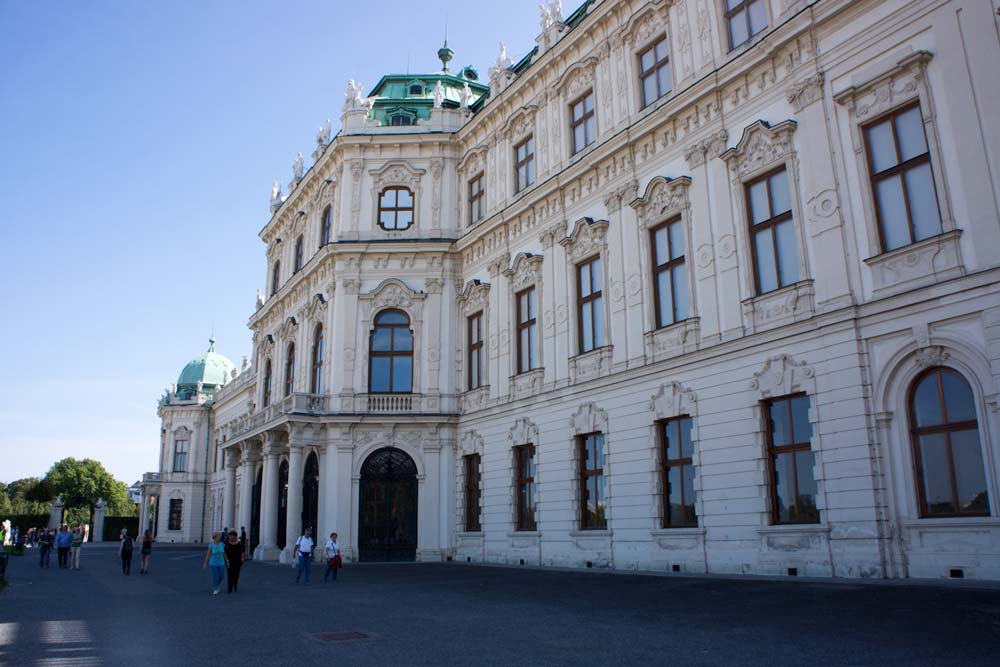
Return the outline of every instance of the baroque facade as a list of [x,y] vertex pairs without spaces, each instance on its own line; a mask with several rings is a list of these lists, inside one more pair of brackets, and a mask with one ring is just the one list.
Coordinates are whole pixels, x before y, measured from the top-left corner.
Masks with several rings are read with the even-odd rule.
[[285,559],[304,525],[339,533],[345,557],[363,560],[441,560],[668,571],[854,577],[1000,577],[1000,205],[1000,134],[987,119],[1000,104],[996,8],[985,0],[594,0],[564,17],[559,2],[544,6],[535,49],[516,63],[502,50],[485,84],[471,67],[450,73],[451,49],[442,47],[440,73],[385,76],[367,97],[350,81],[338,134],[321,126],[308,172],[300,153],[287,192],[276,182],[266,226],[266,288],[251,319],[253,362],[169,391],[162,400],[161,470],[145,477],[143,515],[162,540],[195,541],[222,527],[246,526],[257,559]]

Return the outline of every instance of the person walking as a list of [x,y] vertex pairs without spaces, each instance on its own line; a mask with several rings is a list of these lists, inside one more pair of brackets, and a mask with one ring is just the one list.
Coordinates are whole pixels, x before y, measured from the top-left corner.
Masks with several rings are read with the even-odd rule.
[[228,593],[232,594],[238,591],[238,586],[241,569],[243,563],[244,557],[243,547],[238,538],[235,531],[231,531],[228,536],[225,547]]
[[44,529],[39,537],[40,553],[40,567],[48,569],[50,564],[50,557],[54,542],[54,537],[50,530]]
[[332,580],[337,581],[337,572],[342,566],[342,560],[338,543],[338,534],[334,531],[330,536],[326,543],[327,568],[324,577],[324,582],[332,573]]
[[80,556],[84,535],[83,527],[78,525],[74,530],[72,534],[71,545],[71,565],[73,570],[80,570]]
[[119,553],[122,563],[122,571],[125,576],[129,576],[133,557],[134,545],[133,538],[129,537],[127,529],[122,528],[120,535],[120,542]]
[[57,549],[58,565],[59,569],[66,569],[69,565],[69,556],[72,540],[72,535],[68,529],[68,525],[63,524],[56,536],[55,545]]
[[141,560],[141,565],[140,574],[149,574],[149,566],[153,541],[152,535],[150,530],[146,530],[143,536],[140,550]]
[[241,527],[239,541],[243,548],[244,555],[244,559],[249,559],[248,548],[248,539],[245,527]]
[[220,586],[223,578],[226,574],[227,559],[226,558],[225,547],[220,540],[220,532],[213,532],[212,537],[212,541],[208,546],[203,563],[203,568],[210,567],[212,586],[212,595],[218,595]]
[[297,585],[304,572],[304,583],[308,585],[310,577],[314,546],[315,544],[311,536],[312,532],[310,528],[306,528],[304,532],[296,542],[293,551],[293,559],[297,558],[296,577],[295,582]]

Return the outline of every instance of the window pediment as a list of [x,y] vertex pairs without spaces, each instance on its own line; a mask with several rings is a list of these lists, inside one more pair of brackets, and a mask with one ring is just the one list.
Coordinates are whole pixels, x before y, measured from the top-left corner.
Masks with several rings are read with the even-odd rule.
[[521,252],[516,256],[510,268],[504,271],[504,276],[508,278],[512,291],[516,292],[536,283],[541,280],[541,270],[544,256]]
[[458,299],[463,316],[468,316],[472,314],[486,309],[488,305],[491,285],[488,283],[482,283],[477,280],[472,280],[467,283],[463,292],[459,295]]
[[619,31],[620,40],[631,46],[640,46],[654,38],[666,34],[666,24],[665,15],[672,2],[667,2],[659,9],[653,7],[651,2],[645,9],[634,14]]
[[803,361],[799,363],[787,354],[770,357],[759,371],[754,372],[754,378],[750,383],[750,388],[760,393],[761,398],[766,398],[788,395],[799,392],[805,392],[811,395],[815,394],[815,387],[814,370]]
[[575,262],[603,251],[606,247],[606,236],[609,225],[609,221],[603,220],[595,221],[591,218],[584,217],[577,221],[570,235],[558,242],[565,248],[570,260]]
[[535,116],[539,106],[533,104],[524,106],[511,115],[503,129],[503,135],[509,139],[519,139],[529,134],[533,134]]
[[581,95],[586,91],[594,87],[595,71],[598,60],[596,56],[591,56],[572,65],[566,69],[555,88],[557,92],[567,99],[573,99]]
[[295,335],[298,327],[298,322],[295,317],[288,317],[278,329],[278,336],[280,340],[285,341],[292,339]]
[[514,446],[526,444],[537,444],[539,440],[539,432],[536,424],[527,418],[518,418],[508,434],[508,441],[509,445]]
[[934,55],[927,51],[917,51],[902,58],[889,70],[856,86],[851,86],[833,96],[838,104],[845,105],[861,121],[877,116],[910,100],[918,97],[923,86],[926,67]]
[[689,189],[691,182],[691,178],[687,176],[673,178],[661,176],[656,176],[648,183],[642,196],[635,199],[629,204],[636,212],[641,227],[645,228],[660,222],[665,218],[680,213],[689,207]]
[[427,170],[415,168],[406,161],[398,160],[391,160],[378,169],[369,170],[376,191],[380,191],[384,188],[390,186],[403,186],[416,188]]
[[697,412],[697,395],[689,388],[684,387],[679,383],[674,381],[662,384],[656,394],[652,396],[649,405],[657,420],[669,419],[682,415],[695,416]]
[[569,423],[571,431],[574,435],[578,435],[592,433],[608,433],[608,419],[607,412],[599,407],[593,402],[587,402],[579,406],[578,410],[571,416]]
[[740,180],[775,166],[793,153],[792,136],[797,126],[794,120],[786,120],[772,126],[767,121],[759,120],[744,129],[741,139],[736,146],[725,151],[720,157],[730,165],[736,180]]
[[485,156],[488,150],[487,143],[481,143],[469,149],[460,160],[458,167],[458,171],[466,174],[474,174],[484,170]]
[[412,320],[415,315],[414,311],[425,298],[426,294],[412,290],[402,280],[391,278],[384,281],[376,288],[367,294],[359,295],[359,300],[370,301],[372,312],[376,312],[385,308],[398,308],[408,311]]

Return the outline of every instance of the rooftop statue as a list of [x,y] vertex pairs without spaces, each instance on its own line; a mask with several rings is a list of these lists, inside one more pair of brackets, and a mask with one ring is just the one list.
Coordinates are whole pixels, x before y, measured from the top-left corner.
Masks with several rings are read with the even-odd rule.
[[439,79],[436,83],[433,93],[433,105],[435,109],[441,109],[444,97],[444,91],[442,83]]
[[325,125],[319,127],[316,136],[316,140],[317,148],[321,150],[323,148],[330,142],[331,134],[331,119],[327,117]]
[[242,356],[242,371],[248,370],[249,366],[248,356],[245,354],[243,355]]
[[261,289],[258,288],[256,296],[256,309],[260,309],[264,304],[264,295]]
[[302,153],[298,152],[297,156],[293,164],[293,178],[297,181],[302,179],[304,172],[304,159]]
[[274,180],[272,187],[270,201],[270,207],[272,213],[276,211],[284,201],[281,190],[283,189],[279,180]]
[[540,26],[543,33],[555,23],[561,23],[563,19],[562,8],[562,4],[561,0],[546,0],[539,4],[540,16]]
[[360,81],[356,83],[353,79],[349,79],[345,92],[345,101],[343,110],[347,111],[365,108],[365,101],[362,93],[364,84]]
[[470,88],[469,83],[466,81],[460,94],[460,105],[462,109],[467,109],[472,101],[473,95]]
[[506,46],[504,42],[500,42],[500,51],[497,59],[493,66],[489,67],[489,75],[491,80],[498,74],[514,65],[514,61],[508,56]]

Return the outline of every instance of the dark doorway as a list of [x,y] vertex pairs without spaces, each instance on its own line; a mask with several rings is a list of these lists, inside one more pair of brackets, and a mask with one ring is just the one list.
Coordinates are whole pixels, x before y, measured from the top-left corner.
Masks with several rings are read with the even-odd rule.
[[248,538],[250,543],[248,552],[251,558],[260,542],[261,495],[262,485],[262,470],[259,470],[256,475],[255,483],[252,488],[252,507],[251,524]]
[[319,468],[318,458],[315,453],[311,453],[306,460],[303,478],[302,495],[302,533],[307,528],[312,528],[314,540],[318,540],[317,528],[318,514]]
[[277,523],[277,533],[275,537],[275,543],[280,549],[284,549],[286,545],[287,517],[288,483],[289,472],[288,461],[282,461],[279,466],[278,477],[278,500]]
[[369,456],[362,467],[360,485],[359,528],[359,555],[361,561],[415,561],[417,541],[417,469],[411,457],[399,449],[385,448],[376,451]]

